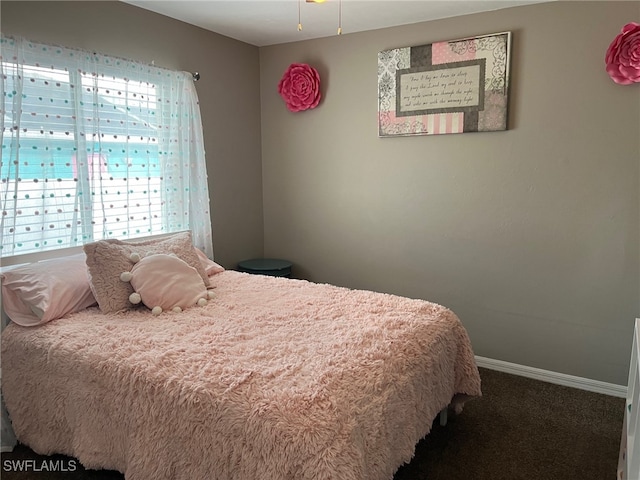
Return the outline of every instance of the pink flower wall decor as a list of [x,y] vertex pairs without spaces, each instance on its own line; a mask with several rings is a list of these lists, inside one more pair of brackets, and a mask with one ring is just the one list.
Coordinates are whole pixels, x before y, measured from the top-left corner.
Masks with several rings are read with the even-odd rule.
[[317,106],[321,98],[320,87],[320,79],[317,70],[307,64],[292,63],[285,72],[278,85],[278,92],[284,100],[288,109],[293,112],[301,111],[314,108]]
[[617,35],[610,45],[606,53],[605,60],[607,72],[614,82],[624,85],[640,82],[640,24],[634,22],[630,22],[623,27],[621,33]]

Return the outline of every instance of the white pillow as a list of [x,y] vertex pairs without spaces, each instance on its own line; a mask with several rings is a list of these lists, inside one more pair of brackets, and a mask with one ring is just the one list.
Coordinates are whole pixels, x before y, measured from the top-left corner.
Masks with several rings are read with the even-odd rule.
[[66,314],[82,310],[96,303],[90,287],[86,263],[85,254],[81,253],[76,255],[38,262],[4,270],[0,275],[2,283],[2,302],[4,310],[12,321],[23,326],[37,326],[62,317]]

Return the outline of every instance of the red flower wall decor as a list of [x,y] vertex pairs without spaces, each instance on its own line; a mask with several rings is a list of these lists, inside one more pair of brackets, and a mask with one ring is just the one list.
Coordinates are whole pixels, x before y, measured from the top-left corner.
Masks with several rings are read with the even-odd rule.
[[288,109],[293,112],[301,111],[314,108],[317,106],[321,98],[320,87],[320,79],[317,70],[307,64],[292,63],[285,72],[278,85],[278,92],[284,100]]
[[640,82],[640,24],[634,22],[630,22],[623,27],[621,33],[617,35],[610,45],[606,53],[605,60],[607,72],[614,82],[625,85]]

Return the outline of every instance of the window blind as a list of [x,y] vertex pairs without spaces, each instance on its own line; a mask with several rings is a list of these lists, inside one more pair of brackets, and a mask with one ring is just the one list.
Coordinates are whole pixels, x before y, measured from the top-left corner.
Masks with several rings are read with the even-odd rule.
[[21,39],[2,37],[2,157],[0,172],[2,193],[1,256],[74,246],[105,238],[133,238],[175,231],[192,230],[195,243],[212,258],[208,186],[199,107],[191,75],[79,50],[40,44]]

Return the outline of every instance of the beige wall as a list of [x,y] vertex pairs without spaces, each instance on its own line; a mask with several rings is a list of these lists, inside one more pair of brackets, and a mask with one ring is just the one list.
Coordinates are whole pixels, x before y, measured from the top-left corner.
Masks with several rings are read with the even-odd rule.
[[259,78],[259,48],[120,2],[75,1],[71,2],[12,2],[3,0],[0,5],[0,17],[2,33],[22,36],[34,40],[93,50],[177,70],[201,72],[201,79],[196,85],[201,107],[210,190],[215,260],[227,267],[235,267],[238,260],[263,254],[263,243]]
[[[312,280],[424,298],[449,306],[459,315],[469,331],[477,355],[618,384],[626,384],[634,317],[640,316],[639,246],[640,85],[618,86],[604,73],[604,52],[624,23],[640,20],[640,2],[561,2],[509,9],[382,30],[261,48],[260,55],[265,255],[292,259],[298,275]],[[377,134],[377,53],[382,50],[509,30],[514,33],[511,70],[510,129],[505,132],[378,139]],[[291,62],[308,62],[320,70],[324,99],[317,109],[296,114],[287,111],[275,88],[283,72]],[[348,32],[350,18],[343,18],[343,31]]]

